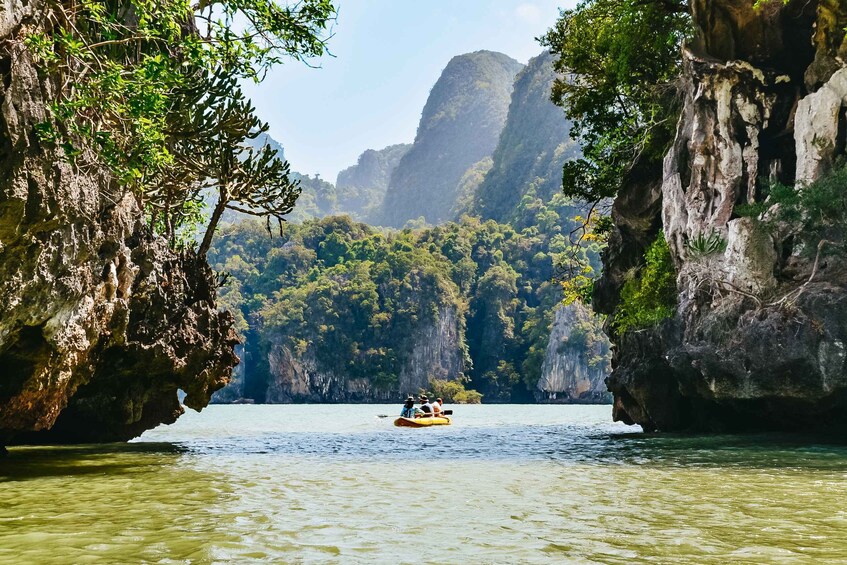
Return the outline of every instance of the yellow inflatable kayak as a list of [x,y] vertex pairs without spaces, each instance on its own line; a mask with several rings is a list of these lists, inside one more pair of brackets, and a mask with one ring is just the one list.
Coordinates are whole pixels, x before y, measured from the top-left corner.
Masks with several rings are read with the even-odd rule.
[[398,418],[394,421],[394,425],[398,427],[411,427],[416,428],[433,426],[438,425],[449,425],[453,422],[450,417],[445,416],[441,417],[432,417],[410,418]]

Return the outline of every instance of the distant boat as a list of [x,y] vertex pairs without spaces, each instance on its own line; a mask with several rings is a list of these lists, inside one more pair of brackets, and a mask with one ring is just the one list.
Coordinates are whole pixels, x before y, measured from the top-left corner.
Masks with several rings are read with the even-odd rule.
[[452,421],[450,417],[444,416],[442,417],[406,418],[402,417],[398,418],[394,421],[394,425],[398,427],[409,427],[416,428],[440,425],[451,425]]

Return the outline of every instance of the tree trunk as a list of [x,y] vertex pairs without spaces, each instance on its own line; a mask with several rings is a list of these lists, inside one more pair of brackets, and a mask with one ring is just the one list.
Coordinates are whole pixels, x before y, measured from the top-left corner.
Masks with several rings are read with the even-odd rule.
[[206,255],[210,247],[212,239],[218,223],[227,205],[227,200],[224,191],[221,191],[218,202],[216,205],[211,217],[202,241],[198,250],[198,256],[202,258]]

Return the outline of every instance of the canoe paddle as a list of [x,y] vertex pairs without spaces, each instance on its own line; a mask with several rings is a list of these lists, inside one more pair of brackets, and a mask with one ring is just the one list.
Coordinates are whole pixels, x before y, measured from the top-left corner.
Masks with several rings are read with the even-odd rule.
[[[399,415],[395,416],[393,415],[381,414],[376,416],[379,418],[393,418],[400,417]],[[451,410],[443,410],[442,415],[448,416],[453,415],[453,410],[449,409]]]

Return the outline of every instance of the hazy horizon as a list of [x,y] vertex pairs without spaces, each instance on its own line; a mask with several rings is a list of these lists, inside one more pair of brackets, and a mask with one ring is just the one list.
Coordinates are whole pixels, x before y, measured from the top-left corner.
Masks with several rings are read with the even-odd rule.
[[468,0],[453,6],[446,0],[433,0],[425,11],[412,3],[393,0],[340,0],[338,20],[329,46],[333,56],[311,62],[322,67],[313,69],[295,60],[275,68],[261,85],[246,85],[246,91],[256,106],[259,115],[270,124],[270,135],[284,146],[285,154],[293,169],[304,174],[319,174],[326,180],[334,182],[339,171],[353,164],[363,151],[413,141],[421,112],[431,88],[452,56],[480,50],[499,51],[523,63],[544,51],[535,39],[554,24],[560,8],[573,7],[575,1],[535,0],[493,2],[482,0]]

